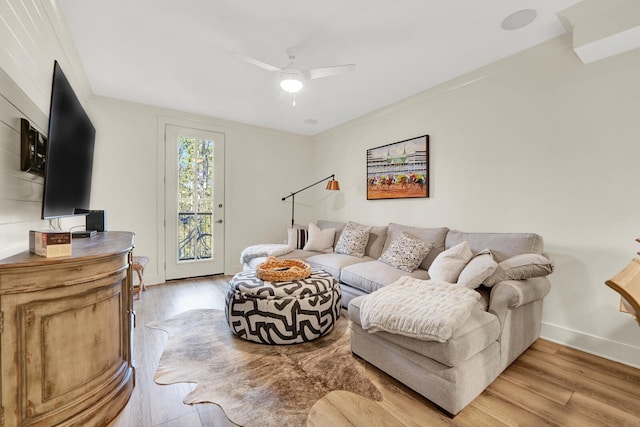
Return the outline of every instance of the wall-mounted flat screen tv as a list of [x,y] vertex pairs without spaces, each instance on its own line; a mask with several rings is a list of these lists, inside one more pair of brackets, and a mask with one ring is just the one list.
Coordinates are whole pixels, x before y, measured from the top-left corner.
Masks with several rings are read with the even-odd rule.
[[95,138],[95,129],[59,64],[55,61],[54,66],[50,108],[47,149],[46,153],[44,179],[44,190],[42,204],[42,219],[49,219],[70,216],[89,209]]

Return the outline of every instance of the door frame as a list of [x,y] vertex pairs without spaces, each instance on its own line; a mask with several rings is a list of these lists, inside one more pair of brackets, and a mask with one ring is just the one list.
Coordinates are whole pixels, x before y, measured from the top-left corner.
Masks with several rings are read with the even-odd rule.
[[[226,142],[228,132],[219,127],[203,122],[167,116],[159,116],[157,126],[157,205],[156,212],[158,217],[157,226],[158,251],[159,263],[158,268],[162,281],[166,282],[166,250],[165,225],[167,220],[165,209],[166,204],[165,181],[165,127],[168,125],[188,128],[199,129],[209,132],[214,132],[224,134]],[[228,198],[227,169],[225,166],[223,208],[225,221],[223,223],[225,238],[223,244],[224,247],[223,262],[224,275],[228,270],[228,262],[229,258],[227,254],[229,247],[228,240],[229,224],[227,212],[228,206],[227,200]],[[225,149],[224,161],[226,167],[226,162],[227,150]]]

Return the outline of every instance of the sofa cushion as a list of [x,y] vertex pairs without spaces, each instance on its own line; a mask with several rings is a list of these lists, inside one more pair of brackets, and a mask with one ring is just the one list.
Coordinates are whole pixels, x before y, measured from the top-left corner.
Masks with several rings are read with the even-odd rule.
[[354,256],[361,258],[364,256],[367,243],[368,243],[371,226],[366,226],[349,221],[343,230],[339,239],[336,244],[335,249],[336,253]]
[[457,245],[450,248],[439,254],[428,269],[429,274],[432,279],[444,281],[450,283],[456,283],[460,274],[469,261],[473,258],[473,253],[469,247],[468,243],[465,241]]
[[467,233],[454,230],[450,230],[446,236],[446,249],[454,246],[466,240],[471,249],[475,254],[487,248],[491,251],[494,258],[498,263],[513,256],[526,253],[534,253],[541,254],[543,250],[543,240],[541,236],[533,233]]
[[[426,341],[385,332],[375,332],[379,337],[385,339],[394,344],[437,361],[448,366],[456,366],[460,364],[486,348],[498,339],[500,331],[500,325],[497,317],[491,313],[475,308],[465,323],[459,328],[454,331],[452,337],[445,343],[434,341]],[[365,296],[352,299],[349,304],[348,314],[351,321],[361,327],[360,314],[361,301]]]
[[310,222],[308,231],[307,242],[302,250],[308,251],[329,252],[333,252],[334,239],[336,230],[333,228],[322,229]]
[[417,269],[410,273],[395,268],[378,260],[369,260],[371,261],[350,265],[343,268],[340,275],[340,282],[357,289],[370,293],[375,291],[381,287],[390,284],[394,282],[403,276],[408,276],[420,279],[429,279],[428,272],[422,269]]
[[387,235],[388,226],[372,226],[369,233],[369,239],[366,246],[365,250],[365,254],[375,259],[377,259],[381,256]]
[[335,235],[333,246],[335,247],[335,245],[339,239],[343,229],[347,224],[344,222],[335,221],[321,220],[317,220],[316,225],[321,229],[326,229],[333,228],[336,230]]
[[293,251],[279,257],[277,258],[282,259],[291,259],[304,260],[309,257],[317,254],[319,253],[314,251],[298,250],[293,250]]
[[441,252],[445,250],[445,239],[449,228],[424,228],[408,226],[392,223],[390,223],[388,228],[387,237],[383,250],[383,251],[387,249],[395,237],[404,231],[417,238],[426,242],[432,242],[433,244],[432,248],[420,265],[421,269],[427,270],[437,255]]
[[378,260],[403,271],[411,272],[417,268],[427,255],[433,244],[413,237],[405,231],[396,236],[389,246],[382,254]]
[[372,260],[372,258],[366,256],[362,258],[343,254],[331,253],[325,254],[316,254],[305,259],[305,261],[314,268],[318,268],[328,272],[338,281],[342,270],[342,269],[353,264],[361,263],[365,263]]

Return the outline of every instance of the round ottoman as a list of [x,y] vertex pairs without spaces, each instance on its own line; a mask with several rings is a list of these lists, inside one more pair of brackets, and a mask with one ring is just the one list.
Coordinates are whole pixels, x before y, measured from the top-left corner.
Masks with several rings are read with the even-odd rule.
[[332,330],[341,313],[341,288],[331,274],[319,269],[312,269],[310,276],[306,279],[278,282],[264,281],[256,277],[255,270],[238,273],[228,282],[225,303],[226,320],[234,334],[249,341],[266,344],[293,344],[306,342],[319,338]]

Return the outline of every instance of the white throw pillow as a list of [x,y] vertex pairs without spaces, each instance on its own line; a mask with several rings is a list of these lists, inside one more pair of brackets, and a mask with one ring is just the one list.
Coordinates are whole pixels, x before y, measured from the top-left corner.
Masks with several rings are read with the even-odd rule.
[[322,252],[327,253],[333,252],[333,244],[335,236],[335,228],[321,229],[314,223],[310,223],[308,231],[307,242],[303,249],[305,250]]
[[434,260],[428,270],[430,278],[434,280],[440,280],[451,283],[456,283],[460,274],[469,261],[473,258],[473,254],[467,242],[465,241],[440,253]]
[[483,250],[470,260],[459,275],[457,284],[472,289],[474,289],[481,285],[486,279],[494,273],[498,265],[489,250]]

